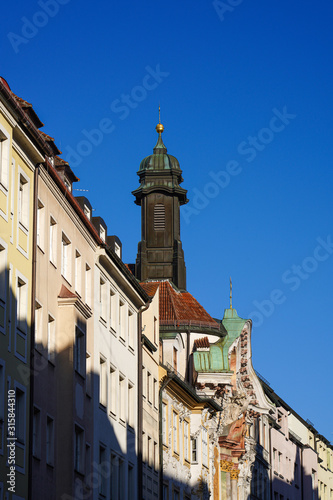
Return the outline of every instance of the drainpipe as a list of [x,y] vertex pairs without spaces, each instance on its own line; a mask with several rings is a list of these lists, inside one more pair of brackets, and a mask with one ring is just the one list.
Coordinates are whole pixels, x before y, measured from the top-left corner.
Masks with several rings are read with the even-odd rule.
[[35,334],[35,308],[36,286],[36,271],[37,249],[37,221],[38,199],[38,185],[39,165],[36,165],[34,173],[34,188],[33,211],[32,252],[32,264],[31,309],[31,320],[30,343],[30,395],[29,402],[30,406],[29,417],[29,447],[28,470],[28,499],[32,500],[32,463],[33,441],[33,423],[34,381],[34,356]]
[[137,405],[138,411],[138,472],[138,500],[142,500],[142,478],[143,474],[142,457],[142,439],[143,419],[142,396],[142,313],[148,309],[150,301],[143,306],[139,309],[138,314],[137,320],[138,336],[138,407]]
[[163,499],[163,443],[162,414],[162,406],[163,392],[166,387],[172,379],[172,375],[167,374],[167,375],[159,390],[159,497],[157,498]]

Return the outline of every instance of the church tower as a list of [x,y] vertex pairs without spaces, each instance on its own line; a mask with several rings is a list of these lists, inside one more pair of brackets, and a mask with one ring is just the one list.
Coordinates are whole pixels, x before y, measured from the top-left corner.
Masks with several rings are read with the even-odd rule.
[[179,186],[183,182],[182,173],[178,161],[175,157],[168,154],[162,139],[163,127],[159,120],[156,130],[158,134],[158,139],[152,154],[142,160],[138,171],[140,187],[131,193],[135,196],[135,203],[141,206],[141,240],[138,245],[138,252],[136,262],[136,276],[140,281],[169,279],[181,290],[186,290],[186,270],[182,245],[180,238],[180,206],[188,202],[185,189]]

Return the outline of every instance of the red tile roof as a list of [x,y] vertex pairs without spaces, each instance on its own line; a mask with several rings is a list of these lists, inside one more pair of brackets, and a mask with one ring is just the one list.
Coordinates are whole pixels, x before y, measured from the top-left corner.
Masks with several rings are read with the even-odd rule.
[[196,339],[194,342],[194,344],[197,349],[204,348],[208,348],[210,347],[210,343],[209,342],[208,337],[204,337],[202,338]]
[[173,287],[169,281],[140,283],[149,296],[153,296],[156,292],[156,290],[159,286],[159,294],[160,303],[159,307],[160,321],[160,326],[170,326],[174,325],[177,327],[183,325],[190,325],[198,327],[213,328],[219,330],[219,325],[189,292],[181,292]]

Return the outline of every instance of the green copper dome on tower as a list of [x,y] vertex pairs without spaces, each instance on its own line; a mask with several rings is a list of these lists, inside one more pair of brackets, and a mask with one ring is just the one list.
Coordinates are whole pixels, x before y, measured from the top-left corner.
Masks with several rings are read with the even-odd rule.
[[153,150],[153,154],[146,157],[141,161],[139,169],[137,173],[140,178],[140,187],[131,193],[136,197],[135,203],[139,205],[142,195],[154,191],[162,191],[178,197],[180,206],[188,202],[186,195],[187,191],[179,186],[183,182],[182,173],[178,160],[173,156],[167,153],[167,149],[162,140],[162,133],[165,127],[159,122],[156,127],[158,138],[157,142]]

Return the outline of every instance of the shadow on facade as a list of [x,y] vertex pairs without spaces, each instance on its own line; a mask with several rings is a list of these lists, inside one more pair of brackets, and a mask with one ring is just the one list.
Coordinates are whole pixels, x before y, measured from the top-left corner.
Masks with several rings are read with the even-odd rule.
[[[281,468],[281,473],[275,470],[274,462],[271,468],[269,464],[264,458],[262,445],[257,444],[257,452],[255,461],[252,468],[251,491],[250,500],[318,500],[318,492],[317,487],[313,488],[314,479],[311,474],[308,474],[302,464],[302,450],[298,445],[295,458],[288,467],[287,464],[276,464],[277,469]],[[291,464],[293,468],[291,471]]]

